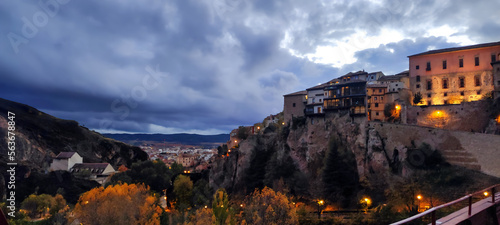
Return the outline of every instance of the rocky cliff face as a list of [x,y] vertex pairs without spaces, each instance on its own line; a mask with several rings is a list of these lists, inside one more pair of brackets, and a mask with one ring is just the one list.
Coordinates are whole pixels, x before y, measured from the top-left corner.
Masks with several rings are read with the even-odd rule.
[[0,160],[4,165],[7,160],[7,140],[8,124],[7,111],[15,113],[16,133],[15,146],[16,162],[21,165],[26,166],[32,170],[44,171],[49,167],[53,157],[59,153],[65,151],[72,151],[77,152],[84,158],[84,162],[107,162],[113,165],[116,170],[119,165],[129,166],[135,161],[147,159],[147,154],[137,147],[130,146],[120,142],[102,136],[98,133],[81,126],[75,121],[65,120],[59,119],[44,113],[32,107],[0,98],[0,143]]
[[[382,190],[386,188],[392,177],[401,175],[401,161],[405,155],[394,155],[394,151],[386,150],[383,140],[375,129],[369,127],[364,117],[358,118],[352,118],[345,113],[332,113],[322,117],[305,118],[301,121],[295,121],[295,125],[265,129],[263,134],[254,135],[241,142],[238,149],[233,151],[227,156],[218,159],[212,166],[210,177],[212,188],[222,187],[237,193],[247,193],[255,188],[266,186],[285,189],[293,194],[314,197],[328,189],[328,184],[325,184],[326,177],[325,172],[329,167],[341,172],[331,175],[350,179],[344,173],[348,174],[351,169],[356,174],[351,174],[359,183],[353,190],[362,185]],[[338,149],[345,149],[345,153],[341,151],[331,153],[329,149],[333,138]],[[348,185],[334,179],[333,183],[342,186]],[[353,160],[344,160],[350,156]],[[341,167],[334,167],[341,164]]]

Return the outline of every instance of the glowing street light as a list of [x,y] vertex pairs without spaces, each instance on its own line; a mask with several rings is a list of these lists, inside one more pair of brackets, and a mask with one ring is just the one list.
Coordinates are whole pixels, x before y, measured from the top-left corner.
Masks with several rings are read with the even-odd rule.
[[319,200],[317,201],[318,205],[318,219],[322,218],[321,217],[321,213],[320,206],[324,204],[324,201],[323,200]]
[[422,196],[421,195],[417,195],[417,199],[420,200],[422,199]]
[[401,106],[400,105],[396,105],[395,108],[396,110],[400,110],[401,108]]
[[422,195],[417,195],[418,203],[417,208],[417,212],[421,211],[420,210],[420,203],[422,202],[420,202],[422,199],[423,198]]
[[487,192],[482,193],[485,195],[483,196],[487,196],[486,197],[490,194]]

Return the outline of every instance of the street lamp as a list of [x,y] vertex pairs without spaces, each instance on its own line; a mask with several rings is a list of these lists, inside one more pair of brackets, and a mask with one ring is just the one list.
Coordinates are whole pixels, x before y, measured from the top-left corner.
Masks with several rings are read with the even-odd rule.
[[422,195],[418,194],[420,195],[417,195],[418,203],[417,208],[417,212],[419,212],[420,207],[420,203],[422,202],[420,202],[422,199],[423,198]]
[[320,206],[324,204],[324,201],[322,200],[318,200],[317,204],[318,202],[318,219],[320,219],[321,215],[321,213]]

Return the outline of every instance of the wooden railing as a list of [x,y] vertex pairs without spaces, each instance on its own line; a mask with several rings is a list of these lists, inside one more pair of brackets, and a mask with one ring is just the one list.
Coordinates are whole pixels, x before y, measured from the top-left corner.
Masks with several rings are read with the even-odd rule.
[[484,192],[491,191],[491,197],[492,203],[495,203],[495,189],[500,186],[500,184],[498,184],[465,196],[461,198],[455,200],[430,209],[426,211],[398,222],[393,223],[390,225],[401,225],[415,220],[423,217],[431,213],[431,217],[432,225],[436,225],[436,211],[440,209],[454,205],[463,201],[468,200],[468,216],[471,216],[472,210],[472,197],[478,195],[483,195]]

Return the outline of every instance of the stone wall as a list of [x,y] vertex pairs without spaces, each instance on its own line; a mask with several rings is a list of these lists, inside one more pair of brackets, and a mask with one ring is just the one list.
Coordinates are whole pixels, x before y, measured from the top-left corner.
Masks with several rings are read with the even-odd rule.
[[406,124],[445,129],[478,132],[483,132],[488,125],[490,113],[488,110],[489,104],[487,101],[477,101],[475,102],[469,102],[456,105],[444,105],[422,106],[409,106],[405,108],[407,117]]
[[478,170],[489,175],[500,177],[500,163],[497,162],[500,158],[500,136],[498,135],[458,131],[454,131],[432,128],[428,128],[410,125],[384,123],[376,122],[369,122],[368,128],[376,131],[383,141],[388,155],[390,156],[394,155],[394,150],[398,150],[399,154],[399,160],[402,161],[406,159],[408,155],[408,151],[407,147],[412,146],[412,141],[416,147],[425,142],[439,151],[450,164],[456,165]]

